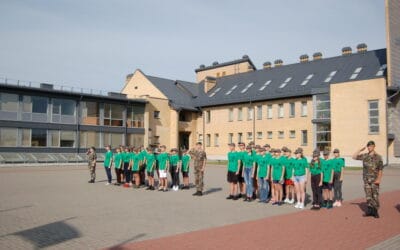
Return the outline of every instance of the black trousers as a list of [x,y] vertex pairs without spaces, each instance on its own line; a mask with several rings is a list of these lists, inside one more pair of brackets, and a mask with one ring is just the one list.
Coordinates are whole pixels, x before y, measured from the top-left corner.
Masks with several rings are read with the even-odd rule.
[[124,162],[124,168],[125,182],[128,183],[131,181],[131,170],[129,168],[129,162]]
[[177,166],[175,166],[171,165],[170,167],[170,171],[172,182],[172,186],[179,186],[179,171],[175,171],[177,170]]
[[321,179],[321,175],[319,174],[315,175],[311,175],[311,184],[313,195],[313,200],[312,204],[315,205],[321,205],[322,203],[322,187],[319,186]]
[[145,171],[146,167],[143,163],[140,167],[139,173],[140,179],[140,183],[141,185],[145,185]]

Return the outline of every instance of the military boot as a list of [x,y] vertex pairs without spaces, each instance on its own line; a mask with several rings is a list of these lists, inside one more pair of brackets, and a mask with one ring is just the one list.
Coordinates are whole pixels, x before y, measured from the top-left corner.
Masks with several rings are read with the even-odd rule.
[[380,218],[380,216],[379,216],[377,208],[372,208],[373,212],[372,214],[374,218]]
[[367,210],[363,216],[366,217],[373,216],[373,212],[372,207],[368,206],[367,209]]

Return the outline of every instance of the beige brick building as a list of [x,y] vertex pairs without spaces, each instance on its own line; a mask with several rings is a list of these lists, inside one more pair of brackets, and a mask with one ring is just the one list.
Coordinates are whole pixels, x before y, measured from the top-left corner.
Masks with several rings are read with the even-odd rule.
[[[275,60],[273,64],[265,61],[261,69],[257,69],[249,57],[245,55],[240,59],[222,63],[215,62],[209,66],[201,65],[195,70],[197,82],[190,82],[161,78],[147,75],[140,70],[128,75],[122,92],[132,98],[145,98],[148,102],[145,114],[146,125],[145,144],[156,145],[164,144],[169,148],[175,147],[186,148],[193,146],[197,141],[202,141],[209,157],[213,159],[225,159],[228,142],[254,142],[261,145],[267,143],[275,147],[287,146],[291,148],[303,147],[306,155],[310,155],[315,148],[324,149],[340,148],[343,156],[349,159],[353,152],[371,140],[376,141],[379,153],[383,155],[386,162],[399,162],[400,153],[399,132],[400,126],[399,85],[397,73],[400,64],[397,60],[399,51],[394,48],[393,37],[399,38],[399,30],[392,27],[399,24],[390,13],[400,6],[392,6],[391,10],[387,9],[387,49],[368,50],[366,44],[360,44],[353,50],[349,47],[344,47],[340,55],[326,59],[318,52],[311,57],[302,54],[298,63],[286,65],[280,60]],[[357,164],[349,160],[348,165]]]

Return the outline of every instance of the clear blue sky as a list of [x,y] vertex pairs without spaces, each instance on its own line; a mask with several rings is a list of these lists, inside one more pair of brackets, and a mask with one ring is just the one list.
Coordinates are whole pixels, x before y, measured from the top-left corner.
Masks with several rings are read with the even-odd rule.
[[194,69],[201,64],[211,65],[213,61],[222,62],[239,58],[245,54],[249,55],[259,69],[263,62],[282,58],[285,64],[297,62],[300,55],[306,53],[310,55],[319,50],[326,57],[339,55],[343,46],[351,46],[354,50],[357,44],[363,42],[367,43],[369,49],[386,48],[384,0],[284,0],[280,1],[204,0],[79,0],[0,0],[0,77],[13,78],[117,91],[122,88],[126,75],[139,68],[148,74],[174,79],[195,81]]

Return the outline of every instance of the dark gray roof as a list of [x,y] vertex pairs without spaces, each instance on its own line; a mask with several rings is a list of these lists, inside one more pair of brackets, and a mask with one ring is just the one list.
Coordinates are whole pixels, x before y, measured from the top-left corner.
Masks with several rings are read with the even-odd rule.
[[[330,84],[385,77],[386,72],[381,76],[376,75],[382,65],[386,65],[386,49],[381,49],[359,53],[344,56],[340,56],[301,63],[292,64],[283,66],[249,72],[218,78],[216,86],[207,93],[202,92],[194,102],[194,106],[202,107],[206,106],[221,105],[252,101],[257,101],[282,98],[311,95],[315,89],[324,89],[328,90]],[[349,79],[358,67],[363,67],[355,79]],[[325,82],[325,79],[334,71],[336,71],[330,82]],[[306,85],[301,85],[304,80],[313,73],[313,75]],[[249,83],[254,83],[246,92],[242,93],[242,91]],[[292,78],[285,87],[280,88],[287,78]],[[269,80],[272,82],[262,90],[259,89]],[[238,85],[230,94],[226,94],[234,85]],[[220,89],[216,94],[211,97],[210,96],[216,89]]]
[[247,62],[251,65],[254,70],[256,70],[256,68],[255,66],[249,57],[245,55],[243,58],[226,62],[214,65],[204,67],[200,67],[196,69],[195,70],[196,73],[199,72],[206,70],[212,69],[220,67],[227,66],[240,63]]
[[[386,70],[384,66],[383,75],[376,75],[382,66],[386,64],[386,49],[380,49],[366,52],[328,58],[264,69],[217,78],[216,86],[207,93],[204,92],[204,83],[195,83],[180,81],[175,81],[158,77],[148,76],[149,80],[154,83],[157,88],[166,95],[171,102],[171,106],[177,109],[184,109],[195,110],[200,107],[259,101],[292,97],[309,96],[316,93],[328,92],[330,84],[386,77]],[[360,66],[361,70],[353,79],[349,79]],[[326,78],[334,71],[336,71],[329,82],[325,82]],[[312,74],[306,85],[302,85],[303,81]],[[271,81],[264,89],[259,90],[267,81]],[[228,94],[227,93],[233,86],[238,86]],[[282,85],[289,77],[290,79],[284,87]],[[241,92],[248,86],[247,91]]]

